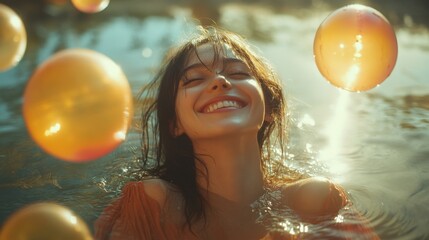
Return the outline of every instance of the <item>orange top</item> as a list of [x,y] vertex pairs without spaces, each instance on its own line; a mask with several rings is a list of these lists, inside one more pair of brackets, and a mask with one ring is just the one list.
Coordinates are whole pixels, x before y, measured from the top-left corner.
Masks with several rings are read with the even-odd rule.
[[[121,197],[108,206],[97,220],[95,224],[95,239],[100,240],[128,240],[132,239],[141,240],[150,239],[163,240],[178,239],[195,240],[199,238],[188,230],[183,224],[183,220],[177,221],[177,216],[175,217],[167,203],[161,205],[159,199],[155,199],[148,186],[142,182],[129,182],[123,189]],[[380,239],[377,235],[367,224],[364,218],[358,215],[358,213],[353,213],[352,219],[356,221],[350,222],[336,222],[331,225],[325,227],[336,229],[341,236],[335,239],[352,239],[361,238],[375,240]],[[304,212],[303,216],[307,215],[309,208],[305,209],[299,204],[309,200],[304,200],[303,197],[310,198],[314,198],[308,191],[315,182],[297,181],[299,182],[290,185],[283,190],[285,195],[293,196],[293,199],[284,199],[286,203],[299,214]],[[344,205],[347,201],[346,196],[339,187],[334,186],[330,183],[328,194],[324,197],[322,207],[325,211],[329,208],[332,212],[332,206],[327,205]],[[266,235],[263,239],[268,240],[291,239],[297,239],[298,236],[292,236],[287,233],[280,232],[276,233],[273,232]],[[319,199],[325,194],[322,194],[315,198]],[[175,210],[180,212],[180,208]],[[220,234],[216,238],[224,235]],[[295,201],[299,201],[298,205]]]
[[130,182],[123,188],[121,197],[112,204],[108,206],[97,220],[95,224],[95,239],[102,240],[108,239],[111,240],[127,240],[136,239],[140,240],[151,239],[163,240],[178,239],[196,239],[196,237],[180,225],[174,223],[166,220],[163,215],[160,204],[146,193],[143,182]]

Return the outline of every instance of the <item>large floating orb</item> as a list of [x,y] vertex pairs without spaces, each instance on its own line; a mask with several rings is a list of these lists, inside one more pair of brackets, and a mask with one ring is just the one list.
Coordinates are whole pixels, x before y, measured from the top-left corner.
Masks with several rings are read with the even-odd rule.
[[7,220],[3,226],[0,235],[0,240],[34,240],[38,239],[49,240],[91,240],[93,239],[87,226],[83,220],[66,207],[53,203],[36,203],[25,207],[12,214]]
[[58,52],[38,67],[31,77],[24,92],[23,115],[28,131],[36,143],[48,153],[62,160],[78,162],[94,160],[108,154],[121,144],[124,140],[133,115],[131,90],[127,79],[120,67],[109,58],[102,54],[91,50],[81,49],[71,49]]
[[104,10],[109,4],[110,0],[72,0],[72,4],[76,7],[75,8],[82,12],[87,13],[96,13]]
[[5,71],[15,66],[22,58],[26,49],[27,41],[26,31],[23,23],[19,16],[10,8],[6,5],[0,4],[0,71]]
[[396,36],[394,30],[387,20],[381,13],[374,9],[369,7],[357,4],[353,4],[336,10],[332,13],[322,22],[317,31],[315,36],[313,48],[316,64],[320,72],[329,82],[338,87],[350,91],[365,91],[373,88],[382,83],[391,73],[396,63],[398,51]]

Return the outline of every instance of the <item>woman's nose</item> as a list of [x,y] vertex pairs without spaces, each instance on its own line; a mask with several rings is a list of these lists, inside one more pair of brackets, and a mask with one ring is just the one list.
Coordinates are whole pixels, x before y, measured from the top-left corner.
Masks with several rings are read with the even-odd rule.
[[226,79],[222,74],[216,74],[212,81],[210,86],[210,90],[217,90],[224,89],[224,90],[232,88],[231,87],[231,82]]

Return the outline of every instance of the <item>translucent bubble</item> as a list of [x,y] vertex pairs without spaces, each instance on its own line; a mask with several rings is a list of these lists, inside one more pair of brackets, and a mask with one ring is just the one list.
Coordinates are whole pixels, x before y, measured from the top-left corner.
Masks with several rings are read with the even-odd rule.
[[71,49],[59,52],[40,65],[32,75],[25,89],[23,107],[23,114],[27,128],[35,142],[48,153],[58,158],[69,161],[85,161],[97,159],[111,152],[125,140],[126,134],[131,121],[133,112],[132,105],[132,93],[126,77],[120,67],[109,58],[95,51],[83,49]]
[[34,203],[19,210],[10,216],[5,223],[0,234],[0,240],[9,240],[13,239],[28,240],[36,239],[51,240],[55,240],[59,239],[66,240],[91,240],[93,239],[87,226],[83,220],[67,208],[57,204],[51,203]]
[[365,91],[374,88],[385,80],[391,73],[396,63],[398,50],[396,36],[392,27],[387,20],[381,13],[374,9],[369,7],[357,4],[353,4],[336,10],[332,13],[322,22],[317,31],[315,36],[313,48],[316,64],[320,72],[329,82],[338,87],[351,91]]
[[72,0],[73,5],[80,11],[82,12],[89,13],[96,13],[104,10],[109,4],[110,0]]
[[0,4],[0,71],[4,71],[9,69],[17,64],[22,58],[24,54],[26,48],[27,42],[26,30],[22,21],[19,17],[12,9],[5,5]]

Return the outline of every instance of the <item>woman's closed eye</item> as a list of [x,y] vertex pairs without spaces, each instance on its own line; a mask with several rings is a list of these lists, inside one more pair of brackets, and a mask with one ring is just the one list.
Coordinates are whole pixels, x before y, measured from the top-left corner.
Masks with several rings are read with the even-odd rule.
[[206,79],[208,77],[205,75],[193,75],[187,76],[185,75],[182,80],[183,82],[183,86],[188,87],[197,85]]
[[200,82],[206,79],[211,73],[207,69],[203,69],[199,68],[201,69],[194,69],[187,71],[184,75],[182,79],[183,83],[183,86],[191,86],[196,85]]
[[240,60],[233,59],[228,62],[227,61],[226,67],[224,70],[224,75],[232,79],[240,80],[242,79],[246,79],[252,76],[249,69],[245,63]]
[[194,77],[192,78],[185,78],[183,81],[183,85],[186,86],[192,83],[196,84],[193,82],[197,81],[201,81],[205,79],[202,77]]
[[252,75],[249,69],[245,63],[240,60],[234,59],[228,59],[230,60],[225,62],[225,68],[218,73],[214,69],[210,69],[206,66],[202,64],[195,64],[185,69],[185,72],[182,79],[183,86],[188,87],[199,85],[203,81],[210,78],[214,77],[218,74],[223,76],[228,79],[237,80],[249,79]]

